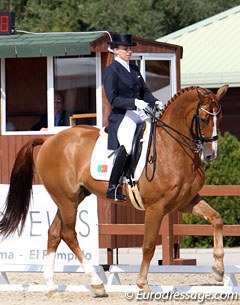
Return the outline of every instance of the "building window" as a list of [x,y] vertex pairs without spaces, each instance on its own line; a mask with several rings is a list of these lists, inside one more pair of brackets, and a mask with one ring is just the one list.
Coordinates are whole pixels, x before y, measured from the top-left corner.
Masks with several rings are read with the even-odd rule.
[[145,68],[146,82],[149,89],[155,97],[162,101],[166,103],[171,97],[172,95],[171,85],[170,72],[170,61],[164,60],[146,60],[145,63]]
[[92,57],[82,56],[83,57],[71,58],[54,58],[54,84],[55,94],[59,94],[63,97],[64,101],[64,108],[66,115],[70,116],[74,114],[78,114],[82,117],[76,120],[75,124],[85,124],[96,125],[96,117],[87,117],[91,114],[96,114],[96,57]]
[[[81,117],[74,120],[74,124],[85,124],[96,125],[96,66],[97,62],[96,57],[88,56],[83,56],[79,57],[62,57],[26,58],[10,58],[1,60],[1,88],[2,112],[1,129],[3,134],[9,134],[13,132],[23,133],[48,131],[50,133],[58,132],[61,128],[70,126],[70,117],[74,114]],[[58,109],[59,110],[57,119],[55,116]],[[57,98],[56,95],[62,99]]]
[[47,84],[46,80],[47,76],[47,69],[46,58],[10,58],[5,60],[5,71],[4,69],[5,83],[2,79],[2,84],[5,84],[5,88],[2,86],[3,99],[5,103],[2,109],[5,110],[6,127],[6,131],[30,131],[32,126],[40,119],[42,115],[46,114],[47,108]]
[[155,97],[162,101],[162,102],[166,104],[176,92],[177,88],[176,83],[176,58],[175,54],[167,54],[151,53],[153,54],[146,53],[148,54],[133,54],[131,62],[139,66],[142,75],[149,89]]

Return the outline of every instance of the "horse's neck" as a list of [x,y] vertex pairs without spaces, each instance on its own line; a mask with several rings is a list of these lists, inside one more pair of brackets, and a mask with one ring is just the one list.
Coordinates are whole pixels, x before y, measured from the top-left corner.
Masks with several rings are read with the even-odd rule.
[[190,132],[190,129],[189,122],[187,123],[186,119],[192,112],[192,117],[194,113],[194,109],[196,108],[196,102],[197,100],[196,93],[192,90],[189,91],[183,91],[183,93],[172,99],[165,111],[163,115],[162,119],[165,123],[178,130],[186,130],[184,131],[188,133],[189,136]]
[[[193,138],[191,131],[191,123],[194,113],[196,106],[196,96],[193,91],[185,92],[184,93],[171,101],[161,119],[165,123],[170,126],[170,128],[166,127],[166,131],[161,127],[159,131],[160,141],[166,145],[170,151],[176,151],[186,157],[186,153],[185,149],[180,149],[181,144],[179,145],[180,141],[192,147],[195,145],[185,137]],[[191,149],[187,149],[188,155],[191,155],[195,159],[196,155]]]

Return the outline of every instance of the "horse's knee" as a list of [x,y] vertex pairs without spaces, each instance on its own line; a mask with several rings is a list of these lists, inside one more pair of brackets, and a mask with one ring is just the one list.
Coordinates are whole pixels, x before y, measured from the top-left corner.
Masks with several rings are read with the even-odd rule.
[[212,215],[211,222],[216,228],[222,228],[223,226],[223,220],[221,216],[217,211],[213,217]]
[[216,221],[219,225],[223,225],[223,222],[222,217],[217,211],[216,220]]
[[143,255],[144,257],[149,256],[153,256],[153,255],[155,251],[155,245],[143,245],[142,249],[143,253]]
[[68,242],[77,241],[77,235],[75,230],[69,229],[62,229],[61,232],[61,238],[68,244],[70,243]]

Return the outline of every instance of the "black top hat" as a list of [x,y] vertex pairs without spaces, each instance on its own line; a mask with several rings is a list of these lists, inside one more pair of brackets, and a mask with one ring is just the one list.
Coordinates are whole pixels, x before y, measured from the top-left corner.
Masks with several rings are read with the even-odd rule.
[[132,35],[130,34],[124,34],[116,33],[112,33],[112,41],[108,42],[109,45],[118,45],[131,46],[135,46],[138,45],[134,42],[132,42]]

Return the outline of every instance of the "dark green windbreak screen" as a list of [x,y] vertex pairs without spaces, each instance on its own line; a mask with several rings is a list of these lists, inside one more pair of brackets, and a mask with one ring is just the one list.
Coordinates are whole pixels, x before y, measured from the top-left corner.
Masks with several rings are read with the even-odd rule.
[[90,43],[99,37],[103,35],[103,32],[63,32],[61,33],[39,33],[5,35],[0,35],[0,58],[28,57],[65,56],[82,55],[86,55],[91,53],[90,48]]

